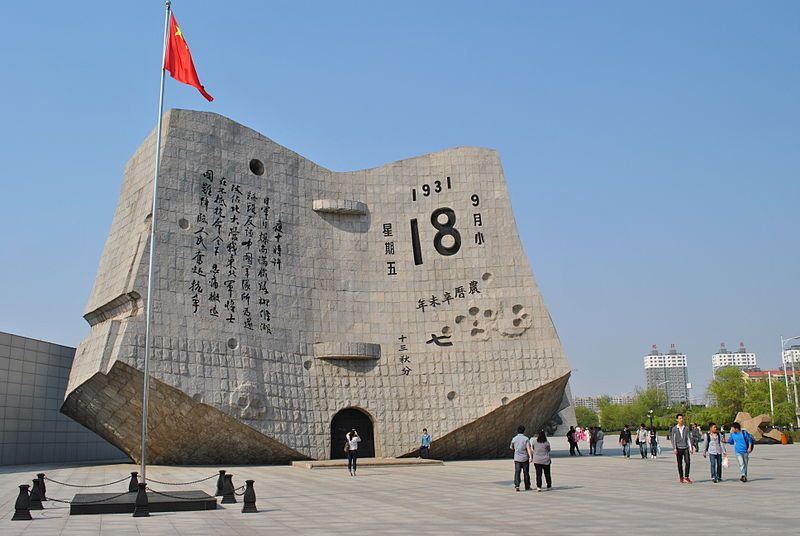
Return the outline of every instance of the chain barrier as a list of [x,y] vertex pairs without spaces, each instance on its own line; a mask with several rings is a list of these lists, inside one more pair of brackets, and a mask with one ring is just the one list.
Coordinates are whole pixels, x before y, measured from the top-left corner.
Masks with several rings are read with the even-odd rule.
[[130,479],[130,477],[125,477],[119,480],[105,484],[81,485],[76,485],[58,481],[45,476],[45,480],[61,485],[70,487],[83,488],[92,488],[103,487],[108,486],[126,481]]
[[245,494],[245,490],[240,493],[236,492],[239,490],[242,490],[246,488],[246,485],[242,485],[234,490],[234,494],[237,496],[242,496]]
[[165,482],[159,481],[149,477],[147,479],[148,482],[152,482],[163,485],[173,486],[177,486],[190,485],[210,480],[214,478],[218,478],[219,477],[218,473],[205,478],[193,481],[180,483],[169,482]]
[[126,492],[120,494],[105,498],[97,500],[91,501],[85,501],[79,500],[75,501],[63,500],[50,497],[46,497],[46,501],[52,501],[60,503],[69,504],[83,505],[96,504],[106,502],[129,494]]

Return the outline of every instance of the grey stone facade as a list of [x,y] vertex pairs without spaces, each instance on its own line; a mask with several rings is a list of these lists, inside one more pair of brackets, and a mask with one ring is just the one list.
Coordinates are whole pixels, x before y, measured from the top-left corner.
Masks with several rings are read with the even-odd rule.
[[94,433],[59,412],[61,406],[75,349],[35,339],[0,332],[0,465],[16,465],[55,462],[78,462],[100,460],[119,460],[127,458],[123,453]]
[[[151,364],[155,387],[151,402],[151,461],[155,463],[276,462],[307,458],[323,459],[339,455],[344,438],[333,428],[334,415],[349,407],[369,416],[368,444],[378,456],[413,455],[421,429],[426,426],[434,436],[433,451],[445,459],[506,455],[508,434],[520,423],[532,429],[572,416],[565,394],[570,368],[520,243],[498,154],[488,149],[456,148],[361,171],[333,173],[247,128],[213,113],[173,110],[165,114],[157,222],[157,260],[154,272],[154,347]],[[144,322],[155,133],[141,145],[126,167],[120,199],[85,315],[92,331],[78,348],[62,410],[139,459]]]

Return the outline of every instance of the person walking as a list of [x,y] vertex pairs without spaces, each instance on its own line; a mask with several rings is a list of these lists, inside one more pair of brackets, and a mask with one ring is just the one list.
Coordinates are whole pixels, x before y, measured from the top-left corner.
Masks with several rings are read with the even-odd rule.
[[530,470],[530,463],[532,456],[531,448],[528,437],[524,435],[525,430],[525,426],[519,426],[517,430],[517,435],[511,440],[510,449],[514,451],[514,461],[515,465],[514,482],[515,491],[520,492],[519,486],[521,482],[520,473],[522,472],[526,491],[531,489]]
[[351,476],[356,476],[358,452],[358,447],[361,440],[355,428],[353,429],[346,436],[346,443],[345,447],[348,457],[348,469]]
[[702,438],[702,431],[700,426],[695,422],[691,427],[691,432],[692,444],[695,452],[699,452],[699,444]]
[[599,426],[595,428],[593,436],[595,439],[595,455],[602,456],[603,449],[604,435],[603,429]]
[[713,484],[722,481],[722,459],[726,452],[725,444],[720,433],[718,432],[716,424],[712,422],[709,425],[709,430],[705,435],[703,450],[703,456],[709,458],[710,462],[711,475]]
[[738,422],[734,422],[731,426],[729,436],[726,442],[734,445],[734,450],[740,470],[740,478],[741,482],[747,482],[748,476],[749,454],[753,452],[754,438],[747,430],[742,430],[741,426]]
[[530,446],[532,450],[532,462],[533,460],[536,476],[536,484],[537,492],[542,492],[542,474],[544,474],[547,489],[552,488],[551,471],[551,455],[550,457],[551,446],[546,436],[544,429],[541,429],[536,437],[530,439]]
[[588,429],[587,433],[589,445],[589,455],[595,455],[596,441],[595,431],[595,427],[591,426]]
[[656,459],[658,454],[658,441],[657,432],[655,427],[651,427],[649,431],[649,438],[651,457],[652,461]]
[[644,423],[641,423],[636,435],[636,443],[639,447],[640,453],[642,459],[647,459],[649,438],[649,434],[646,428]]
[[576,456],[576,450],[578,455],[583,456],[578,446],[578,437],[576,429],[571,425],[570,428],[566,434],[566,435],[570,449],[570,456]]
[[694,482],[689,478],[690,468],[690,453],[694,451],[692,444],[690,429],[684,425],[684,414],[677,414],[676,417],[677,424],[670,429],[670,440],[672,445],[673,453],[676,457],[679,477],[679,482],[691,484]]
[[623,453],[623,457],[630,458],[630,453],[632,438],[632,434],[629,425],[625,424],[623,429],[620,434],[619,439],[619,443],[622,447]]
[[576,432],[576,442],[581,442],[585,441],[585,432],[583,428],[579,426],[577,426],[575,430]]
[[421,459],[428,459],[430,456],[430,447],[432,439],[428,432],[427,428],[423,428],[423,432],[420,441],[420,449],[419,451]]

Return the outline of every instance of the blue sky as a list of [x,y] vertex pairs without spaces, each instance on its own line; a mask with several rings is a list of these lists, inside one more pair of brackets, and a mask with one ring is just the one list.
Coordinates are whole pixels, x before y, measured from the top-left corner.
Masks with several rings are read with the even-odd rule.
[[[800,157],[800,4],[793,2],[446,2],[210,2],[179,0],[173,5],[203,82],[216,101],[208,105],[194,89],[168,80],[166,106],[215,111],[245,124],[332,170],[358,169],[459,145],[492,147],[500,152],[514,205],[519,232],[575,372],[572,392],[583,394],[628,392],[643,383],[642,356],[654,342],[666,350],[671,342],[690,355],[690,377],[700,393],[711,375],[710,356],[723,340],[733,347],[743,340],[765,367],[779,363],[779,335],[800,335],[797,234]],[[16,2],[3,6],[0,154],[4,163],[0,245],[0,329],[75,346],[89,330],[82,316],[116,204],[124,163],[155,124],[163,16],[161,1],[104,3]]]

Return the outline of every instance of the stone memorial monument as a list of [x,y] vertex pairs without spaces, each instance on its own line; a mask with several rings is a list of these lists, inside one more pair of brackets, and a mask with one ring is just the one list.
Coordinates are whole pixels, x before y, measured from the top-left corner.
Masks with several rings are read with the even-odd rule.
[[[153,295],[153,342],[149,407],[149,462],[162,464],[283,463],[294,460],[344,457],[344,433],[356,427],[363,439],[361,456],[413,456],[423,426],[433,434],[432,457],[449,459],[507,456],[509,440],[520,423],[534,430],[571,411],[565,395],[570,368],[519,239],[498,153],[481,148],[456,148],[361,171],[333,173],[248,128],[213,113],[171,109],[164,118]],[[138,461],[141,429],[144,333],[155,136],[153,132],[128,162],[115,215],[84,316],[91,330],[76,352],[62,410]]]

